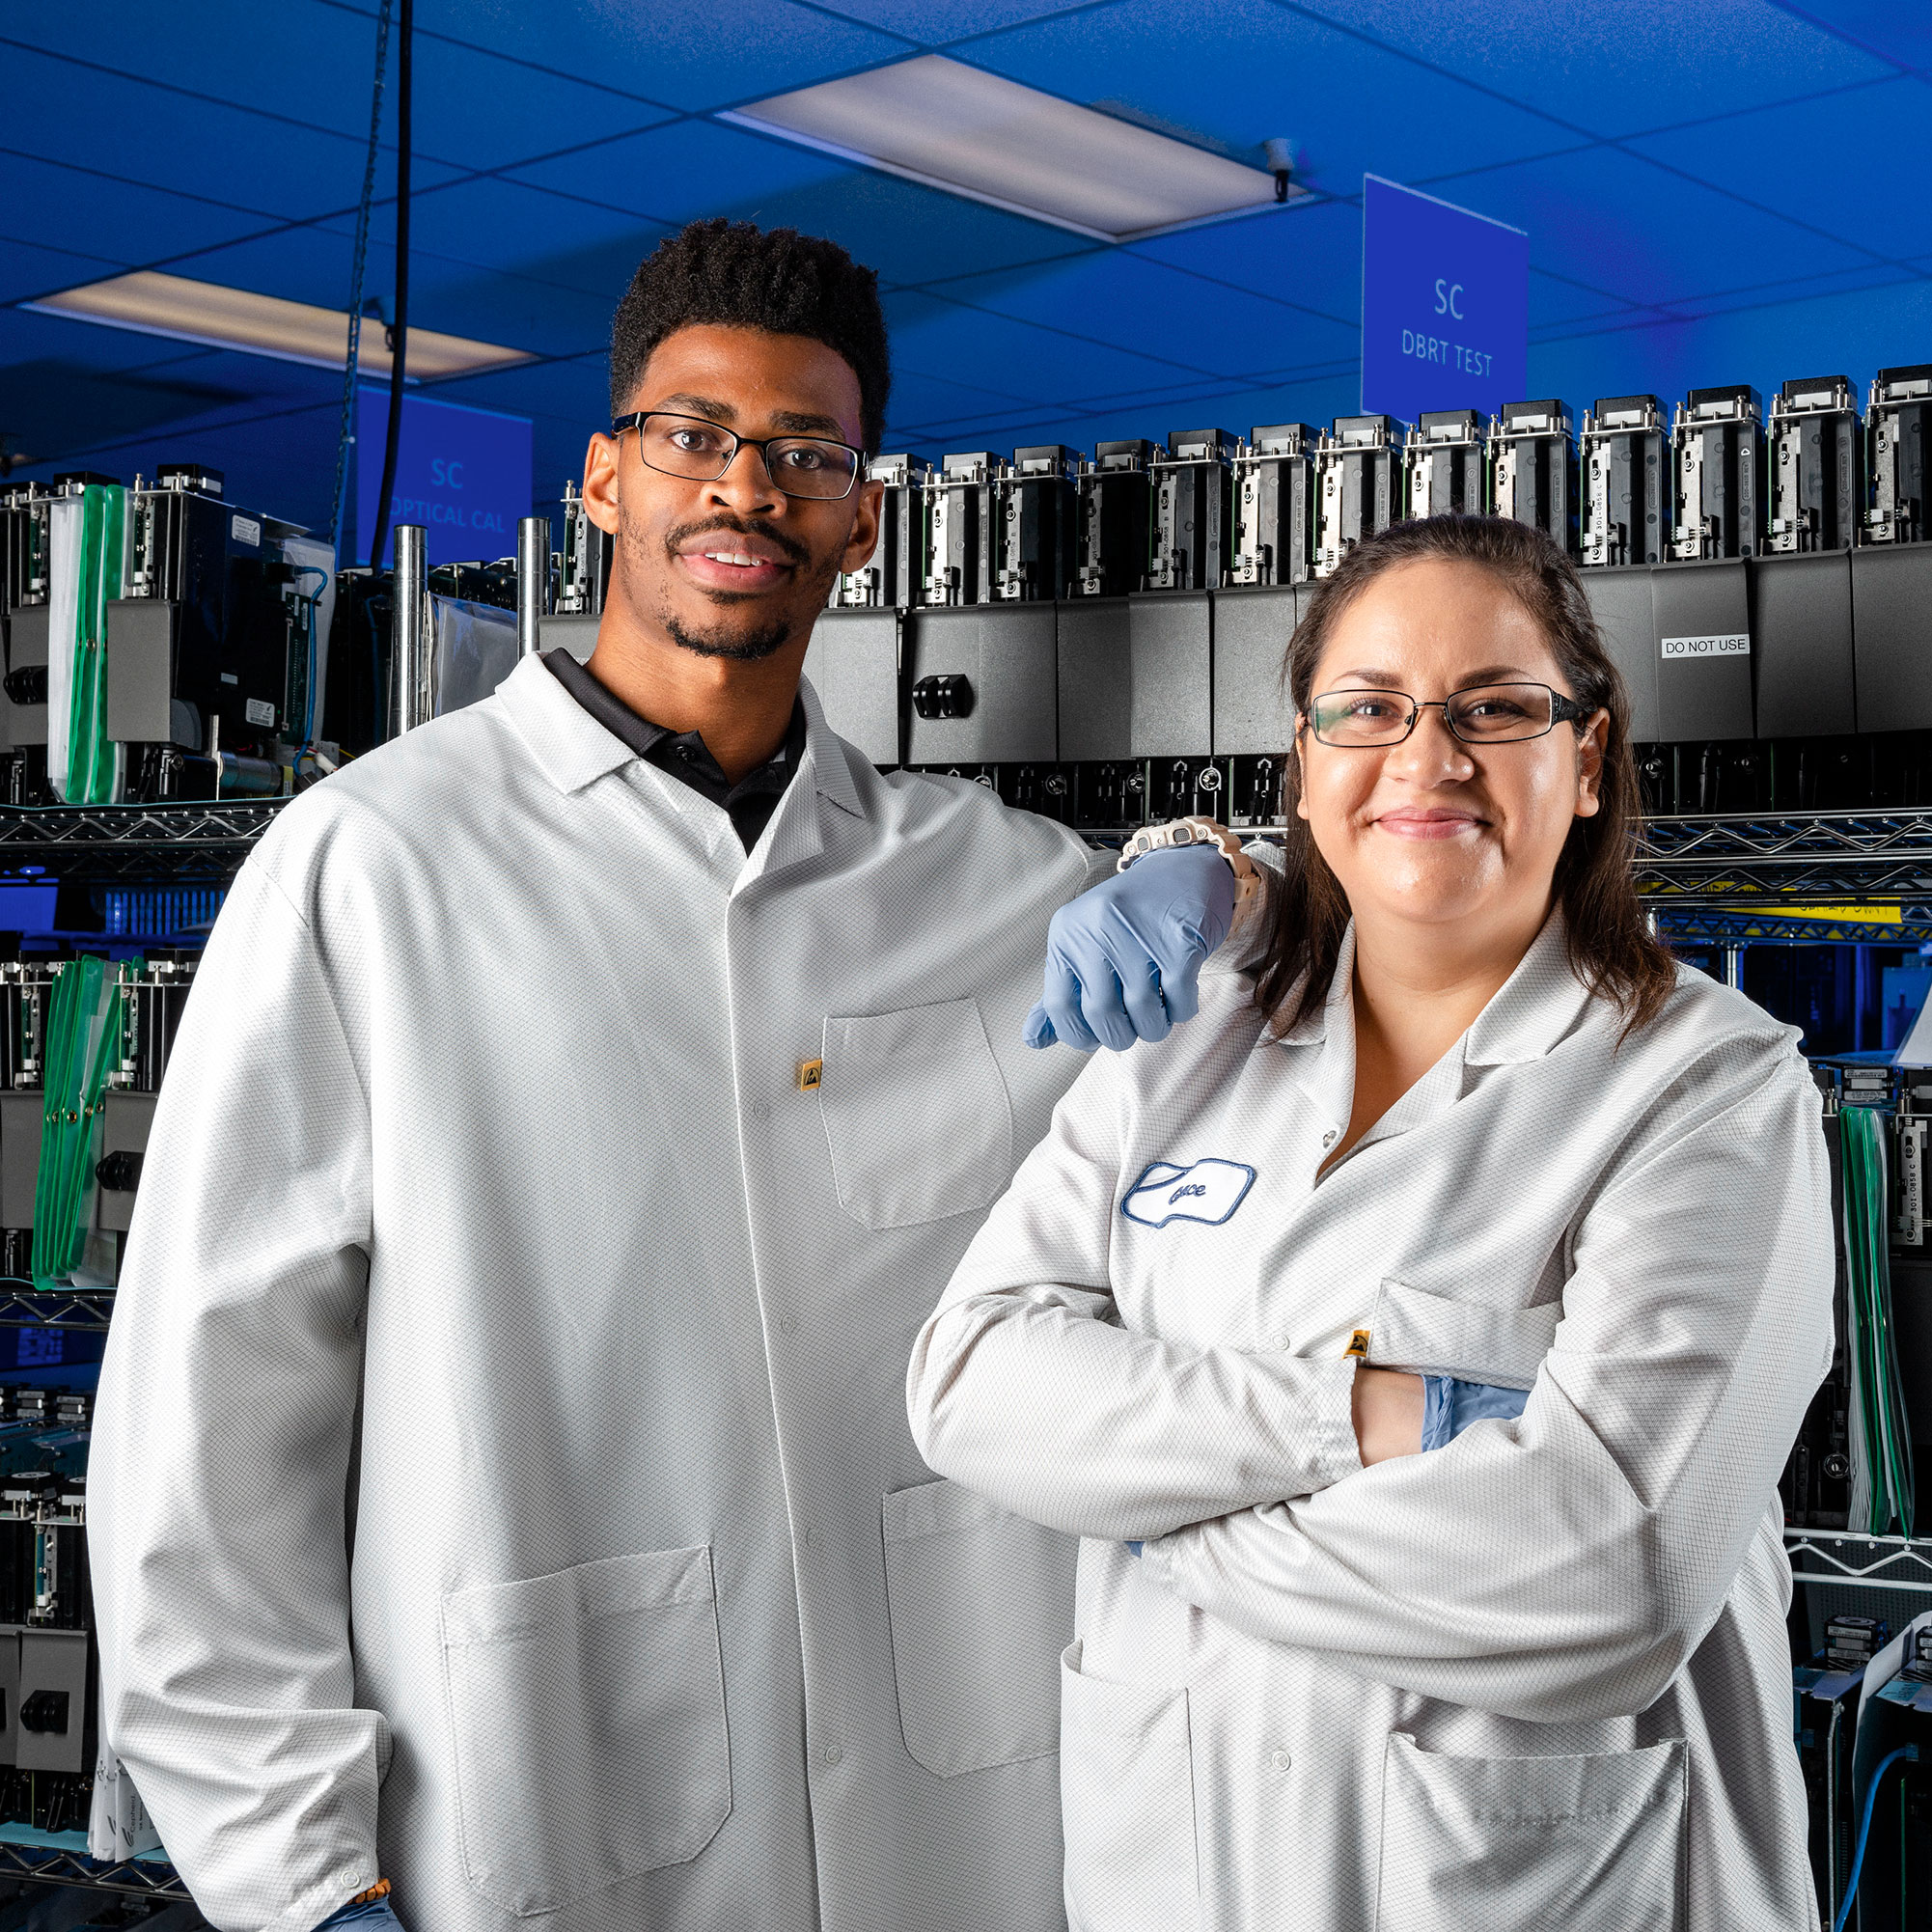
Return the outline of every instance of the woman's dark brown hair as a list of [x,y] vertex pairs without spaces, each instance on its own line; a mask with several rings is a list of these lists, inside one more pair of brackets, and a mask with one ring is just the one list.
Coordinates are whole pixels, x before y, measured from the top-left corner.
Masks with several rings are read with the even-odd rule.
[[[1404,522],[1359,543],[1316,589],[1287,650],[1283,677],[1298,714],[1305,716],[1322,653],[1341,615],[1367,585],[1392,567],[1428,559],[1475,565],[1494,575],[1540,626],[1571,695],[1588,711],[1609,713],[1597,814],[1575,819],[1556,869],[1555,883],[1571,965],[1591,991],[1619,1007],[1628,1033],[1653,1020],[1675,982],[1675,961],[1647,929],[1633,883],[1632,848],[1641,808],[1636,766],[1628,734],[1629,704],[1620,676],[1604,650],[1579,571],[1557,543],[1531,526],[1502,517],[1449,514]],[[1283,1033],[1326,999],[1350,913],[1345,894],[1295,810],[1301,787],[1300,741],[1288,751],[1285,769],[1286,863],[1273,931],[1257,972],[1256,1000]]]

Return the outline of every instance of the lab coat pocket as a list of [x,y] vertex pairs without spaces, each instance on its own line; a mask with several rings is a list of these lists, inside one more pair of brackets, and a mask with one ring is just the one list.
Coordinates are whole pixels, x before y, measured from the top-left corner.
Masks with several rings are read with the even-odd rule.
[[731,1808],[731,1771],[710,1549],[700,1547],[607,1559],[549,1576],[453,1592],[442,1600],[442,1636],[455,1753],[463,1852],[471,1883],[486,1897],[520,1918],[552,1912],[628,1877],[691,1859],[713,1837]]
[[1107,1682],[1083,1672],[1083,1645],[1076,1641],[1062,1657],[1062,1788],[1065,1852],[1065,1887],[1071,1932],[1185,1932],[1199,1924],[1199,1889],[1188,1696],[1186,1690]]
[[1563,1312],[1559,1301],[1528,1308],[1502,1307],[1442,1295],[1387,1279],[1381,1283],[1370,1325],[1369,1362],[1374,1366],[1446,1374],[1472,1381],[1525,1390],[1532,1388]]
[[1689,1752],[1682,1740],[1601,1755],[1491,1759],[1424,1753],[1405,1732],[1390,1735],[1385,1757],[1378,1932],[1450,1932],[1478,1923],[1489,1932],[1675,1932],[1682,1925]]
[[840,1205],[852,1219],[880,1231],[985,1209],[1008,1184],[1013,1169],[1013,1124],[1008,1095],[976,1002],[970,998],[883,1014],[824,1020],[819,1097]]
[[946,1778],[1051,1754],[1059,1749],[1059,1660],[1071,1624],[1077,1541],[1014,1516],[952,1482],[936,1481],[884,1497],[884,1542],[893,1652],[902,1733],[908,1753],[927,1771]]

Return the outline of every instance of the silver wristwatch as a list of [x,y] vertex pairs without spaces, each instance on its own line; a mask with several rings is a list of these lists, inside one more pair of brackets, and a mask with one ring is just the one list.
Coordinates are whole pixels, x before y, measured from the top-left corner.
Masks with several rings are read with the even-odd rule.
[[1213,845],[1228,863],[1235,875],[1237,911],[1259,892],[1259,874],[1233,832],[1205,815],[1194,815],[1137,830],[1122,848],[1116,869],[1123,872],[1135,860],[1154,850],[1201,844]]

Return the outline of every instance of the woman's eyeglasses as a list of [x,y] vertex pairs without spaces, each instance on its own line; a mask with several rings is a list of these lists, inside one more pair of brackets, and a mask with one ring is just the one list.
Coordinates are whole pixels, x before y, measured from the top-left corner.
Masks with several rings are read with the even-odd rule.
[[1546,734],[1559,722],[1581,721],[1590,714],[1582,704],[1541,683],[1518,682],[1477,686],[1455,692],[1444,701],[1417,701],[1404,692],[1375,689],[1339,690],[1312,698],[1305,717],[1319,743],[1339,748],[1382,748],[1400,743],[1411,734],[1423,708],[1441,708],[1448,730],[1463,743],[1486,744],[1523,740]]

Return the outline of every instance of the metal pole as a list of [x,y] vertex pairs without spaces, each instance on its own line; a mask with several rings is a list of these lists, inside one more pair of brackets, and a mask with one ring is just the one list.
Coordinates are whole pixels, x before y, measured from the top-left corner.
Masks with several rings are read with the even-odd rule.
[[540,649],[540,620],[549,610],[551,527],[547,517],[531,516],[520,520],[518,527],[517,604],[519,657],[536,654]]
[[1723,949],[1724,983],[1730,988],[1742,991],[1744,948],[1741,944],[1725,944]]
[[399,523],[394,530],[395,566],[392,578],[391,679],[389,736],[393,738],[424,723],[434,713],[434,658],[427,567],[427,527]]
[[386,436],[370,566],[379,568],[399,454],[407,347],[409,221],[411,204],[413,0],[400,0],[399,68],[397,99],[397,188],[395,207],[396,248],[394,319],[390,327],[391,364]]

